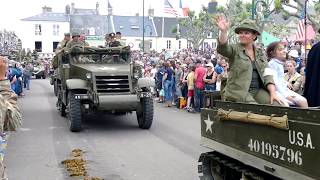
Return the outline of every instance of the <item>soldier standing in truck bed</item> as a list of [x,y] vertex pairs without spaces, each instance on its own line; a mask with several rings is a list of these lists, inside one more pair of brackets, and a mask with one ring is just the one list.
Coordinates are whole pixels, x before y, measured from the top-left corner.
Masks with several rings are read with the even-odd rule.
[[281,103],[280,99],[276,94],[272,71],[268,66],[268,61],[263,49],[257,47],[254,42],[260,34],[259,30],[254,21],[248,19],[243,21],[235,30],[235,33],[238,34],[239,39],[239,43],[231,45],[228,44],[227,33],[229,29],[229,23],[224,16],[218,16],[216,20],[216,24],[220,31],[217,49],[218,53],[228,58],[230,70],[228,76],[228,80],[226,85],[222,91],[222,96],[223,100],[229,101],[253,103],[268,104]]
[[57,49],[58,50],[60,50],[66,47],[67,43],[69,42],[71,38],[70,33],[64,33],[64,39],[58,44]]
[[90,46],[88,42],[86,41],[86,37],[84,33],[81,33],[80,36],[79,40],[83,42],[84,47],[89,47]]
[[116,47],[121,46],[121,44],[116,38],[116,37],[115,33],[110,33],[109,36],[110,40],[109,45],[109,47]]
[[80,34],[76,32],[75,32],[73,33],[72,34],[72,40],[68,42],[66,46],[66,50],[70,50],[72,47],[76,45],[83,46],[83,42],[81,41],[80,40]]

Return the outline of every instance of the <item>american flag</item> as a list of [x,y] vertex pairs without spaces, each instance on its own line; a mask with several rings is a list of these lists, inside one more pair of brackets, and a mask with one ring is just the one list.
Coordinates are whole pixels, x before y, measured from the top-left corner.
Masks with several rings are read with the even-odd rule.
[[307,7],[303,7],[301,11],[300,18],[298,25],[296,34],[296,38],[297,40],[301,40],[305,39],[305,34],[306,36],[305,31],[305,8]]
[[173,7],[168,0],[164,0],[164,13],[173,14],[171,15],[178,16],[178,13]]

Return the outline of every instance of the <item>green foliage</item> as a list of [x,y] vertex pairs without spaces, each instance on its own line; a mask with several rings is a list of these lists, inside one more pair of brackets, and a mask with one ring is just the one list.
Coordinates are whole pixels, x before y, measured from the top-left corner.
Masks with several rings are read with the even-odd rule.
[[274,36],[278,38],[282,39],[289,35],[290,35],[290,28],[289,28],[284,24],[274,24],[270,23],[265,27],[265,31]]
[[[276,11],[279,11],[284,19],[288,19],[290,17],[294,17],[298,18],[300,17],[301,9],[303,9],[304,5],[304,1],[301,1],[295,0],[296,3],[294,4],[289,2],[291,1],[288,0],[274,0],[274,6]],[[311,8],[315,8],[314,9],[316,13],[312,14],[309,13],[313,11],[309,11],[308,9],[307,13],[307,17],[309,21],[308,23],[311,24],[315,31],[320,25],[320,16],[318,15],[320,12],[320,1],[308,1],[308,4],[307,9]],[[297,11],[288,11],[286,7],[291,7],[289,8],[294,9]]]
[[188,18],[184,18],[179,20],[179,22],[181,26],[186,28],[186,36],[185,38],[192,42],[195,48],[198,48],[207,37],[207,34],[211,32],[217,31],[213,22],[213,16],[208,13],[206,8],[203,8],[197,16],[194,11],[190,11],[189,16]]
[[274,7],[277,12],[281,12],[280,11],[282,8],[282,2],[281,1],[283,0],[275,0],[274,3]]

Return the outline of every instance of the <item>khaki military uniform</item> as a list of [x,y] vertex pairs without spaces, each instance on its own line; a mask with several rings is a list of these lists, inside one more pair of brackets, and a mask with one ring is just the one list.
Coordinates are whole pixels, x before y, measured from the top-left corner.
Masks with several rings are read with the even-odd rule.
[[63,40],[58,44],[57,49],[61,49],[65,47],[66,47],[66,46],[68,42],[68,41],[64,39],[65,40]]
[[83,41],[83,45],[86,47],[89,47],[90,46],[88,42],[87,41]]
[[219,54],[229,58],[229,64],[230,70],[228,75],[228,79],[225,87],[222,91],[223,99],[225,100],[239,102],[247,102],[251,103],[270,104],[270,96],[267,90],[267,84],[274,84],[272,73],[271,69],[268,67],[268,63],[267,58],[264,53],[263,49],[255,48],[255,60],[254,62],[257,68],[258,73],[264,87],[258,89],[253,93],[249,91],[250,86],[252,78],[253,67],[250,59],[245,52],[245,48],[240,44],[231,45],[227,44],[218,44],[217,50]]
[[66,49],[69,50],[72,48],[70,47],[76,46],[74,45],[83,46],[83,42],[79,41],[74,41],[73,40],[69,41],[66,45]]
[[[3,135],[5,131],[14,131],[21,126],[22,119],[20,111],[17,105],[17,96],[11,89],[10,83],[9,80],[4,80],[0,81],[0,132],[2,139],[6,139],[4,135]],[[0,157],[0,180],[6,180],[8,179],[5,172],[5,167],[3,163],[3,154],[1,154]],[[2,144],[1,150],[3,148],[4,148]]]

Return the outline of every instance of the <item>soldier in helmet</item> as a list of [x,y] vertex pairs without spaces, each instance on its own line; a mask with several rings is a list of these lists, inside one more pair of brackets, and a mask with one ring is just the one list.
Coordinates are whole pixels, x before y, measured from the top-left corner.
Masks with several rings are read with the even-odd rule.
[[79,40],[83,42],[83,44],[85,47],[89,47],[90,46],[88,42],[86,41],[86,37],[84,33],[81,33],[80,36]]
[[66,48],[68,50],[72,49],[70,48],[73,47],[75,45],[83,46],[83,43],[80,39],[80,34],[76,32],[75,32],[73,33],[72,34],[72,40],[67,43]]
[[125,46],[125,42],[122,40],[122,36],[121,32],[116,32],[116,40],[120,42],[121,46]]
[[64,33],[64,39],[58,44],[57,49],[58,52],[64,48],[65,48],[67,44],[70,40],[71,39],[70,34],[71,33]]
[[228,58],[230,68],[228,80],[222,92],[222,99],[228,101],[243,102],[265,104],[281,104],[281,99],[276,94],[273,76],[273,72],[268,66],[268,61],[263,49],[259,48],[255,45],[255,41],[261,33],[254,21],[248,19],[243,21],[235,30],[235,33],[238,34],[239,43],[230,45],[228,44],[227,33],[229,29],[229,23],[224,16],[218,16],[216,19],[216,24],[220,31],[217,49],[218,53]]
[[105,37],[105,47],[109,47],[110,39],[109,34],[106,34]]
[[115,33],[110,33],[109,36],[110,40],[109,45],[109,47],[116,47],[121,46],[121,44],[116,38],[116,37]]

